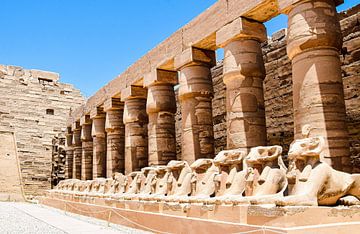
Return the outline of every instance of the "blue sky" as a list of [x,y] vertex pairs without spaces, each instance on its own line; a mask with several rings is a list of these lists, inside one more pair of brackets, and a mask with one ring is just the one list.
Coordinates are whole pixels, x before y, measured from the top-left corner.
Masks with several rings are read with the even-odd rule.
[[[216,0],[99,0],[1,0],[0,29],[0,64],[17,65],[28,68],[60,72],[62,82],[71,83],[81,90],[86,96],[90,96],[152,48],[214,3]],[[266,24],[269,35],[281,28],[286,27],[286,16],[279,16]],[[360,0],[345,0],[346,3],[339,7],[339,10],[346,9],[360,2]]]

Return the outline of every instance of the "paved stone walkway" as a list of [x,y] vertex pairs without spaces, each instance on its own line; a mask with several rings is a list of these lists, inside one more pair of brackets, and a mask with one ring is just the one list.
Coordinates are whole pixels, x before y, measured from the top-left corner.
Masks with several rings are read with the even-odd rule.
[[108,226],[107,222],[73,214],[67,215],[62,211],[34,204],[26,203],[7,203],[0,202],[0,233],[3,234],[36,234],[43,234],[52,233],[56,234],[71,233],[85,233],[89,234],[96,233],[106,234],[119,233],[130,233],[128,234],[146,233],[146,232],[117,225]]

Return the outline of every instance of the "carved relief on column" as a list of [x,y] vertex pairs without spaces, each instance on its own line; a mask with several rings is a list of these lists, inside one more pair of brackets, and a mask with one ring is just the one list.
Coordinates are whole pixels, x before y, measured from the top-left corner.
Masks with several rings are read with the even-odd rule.
[[90,112],[90,117],[92,120],[92,129],[91,133],[93,140],[93,178],[106,178],[106,156],[107,146],[106,142],[105,121],[105,113],[102,107],[96,107]]
[[301,138],[301,130],[304,125],[309,124],[313,127],[310,133],[310,137],[315,136],[326,136],[326,145],[321,157],[322,160],[328,163],[336,169],[341,170],[349,171],[350,158],[349,155],[349,137],[346,122],[346,116],[341,69],[341,62],[339,56],[339,51],[342,46],[342,38],[340,25],[337,17],[336,4],[334,0],[314,0],[312,1],[297,1],[291,5],[288,1],[280,1],[279,6],[289,16],[288,25],[287,52],[289,57],[292,61],[293,83],[293,94],[294,116],[295,139]]
[[122,99],[125,103],[124,114],[123,120],[125,125],[125,173],[127,174],[133,171],[137,171],[144,167],[148,166],[148,138],[147,131],[148,117],[146,111],[146,103],[147,91],[145,88],[137,86],[130,86],[122,91]]
[[205,50],[192,47],[186,50],[180,55],[175,58],[175,68],[180,71],[179,84],[180,82],[179,95],[179,99],[181,107],[182,117],[182,160],[186,160],[189,164],[200,158],[214,158],[214,135],[213,130],[212,107],[213,88],[212,83],[210,68],[216,64],[215,55],[214,51]]
[[104,104],[104,110],[106,113],[105,130],[107,134],[107,142],[106,165],[106,173],[107,179],[111,177],[113,173],[118,172],[123,173],[125,168],[125,131],[123,121],[124,103],[120,101],[120,98],[111,98],[106,100]]
[[73,178],[73,165],[74,157],[73,138],[73,133],[71,127],[67,127],[65,137],[66,135],[65,148],[66,155],[65,164],[65,179],[69,179]]
[[218,31],[216,35],[217,46],[224,48],[224,75],[223,80],[226,86],[227,127],[227,149],[242,149],[247,152],[253,147],[266,145],[266,126],[264,105],[263,84],[263,80],[265,76],[265,70],[261,46],[261,42],[266,41],[266,30],[263,24],[255,22],[251,22],[243,18],[238,18]]
[[149,153],[148,162],[149,165],[165,165],[172,160],[176,160],[176,148],[175,125],[176,102],[175,98],[174,85],[178,83],[178,79],[177,72],[172,71],[158,70],[158,69],[145,76],[144,82],[144,86],[148,88],[148,91],[146,109],[149,119],[148,130],[148,148]]
[[82,116],[80,120],[81,130],[82,151],[81,170],[81,179],[84,180],[89,180],[93,179],[92,169],[93,167],[93,143],[91,133],[92,126],[92,122],[89,115],[84,115],[86,116]]
[[75,121],[72,126],[73,138],[73,150],[74,148],[73,154],[74,158],[73,163],[73,178],[77,179],[81,179],[81,167],[82,151],[81,132],[81,130],[80,121]]

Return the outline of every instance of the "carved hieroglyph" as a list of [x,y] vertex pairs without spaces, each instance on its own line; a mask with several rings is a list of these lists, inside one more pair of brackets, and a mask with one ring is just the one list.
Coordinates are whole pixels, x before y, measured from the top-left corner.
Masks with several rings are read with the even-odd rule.
[[120,172],[124,172],[125,168],[125,128],[122,119],[124,108],[124,103],[118,98],[112,98],[107,100],[104,104],[104,110],[106,113],[106,117],[105,128],[107,135],[107,141],[106,164],[106,177],[112,177],[113,173]]
[[266,41],[266,30],[263,24],[250,21],[242,17],[225,26],[217,32],[217,36],[216,41],[219,46],[224,48],[223,80],[226,86],[227,133],[227,149],[241,149],[247,152],[253,147],[266,144],[266,131],[263,87],[263,80],[265,76],[265,70],[261,46],[261,42]]
[[102,108],[97,107],[92,110],[90,114],[90,118],[92,119],[92,128],[91,133],[93,140],[93,178],[96,179],[94,178],[106,177],[106,153],[107,147],[106,143],[105,120],[105,113]]
[[139,171],[144,167],[148,166],[148,134],[147,132],[148,116],[146,112],[146,104],[147,90],[141,87],[137,86],[130,86],[122,96],[122,99],[125,103],[124,110],[123,121],[125,125],[125,174],[129,173],[133,171]]
[[179,99],[181,108],[182,118],[182,160],[186,161],[190,164],[196,160],[202,158],[210,158],[214,153],[214,139],[212,113],[212,103],[213,89],[212,85],[210,67],[215,64],[215,55],[214,51],[202,50],[195,48],[189,48],[179,56],[175,58],[175,65],[180,71],[179,84],[180,82],[179,93]]
[[165,165],[170,161],[176,159],[176,148],[175,125],[176,102],[175,98],[174,85],[178,83],[177,72],[161,70],[157,70],[145,76],[144,86],[148,87],[146,110],[149,118],[148,131],[148,141],[149,152],[148,156],[149,160],[149,165]]

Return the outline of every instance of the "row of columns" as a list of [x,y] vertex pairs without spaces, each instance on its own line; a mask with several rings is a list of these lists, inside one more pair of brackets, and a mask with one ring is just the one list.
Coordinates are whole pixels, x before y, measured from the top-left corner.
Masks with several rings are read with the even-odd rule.
[[[174,71],[157,69],[144,76],[143,86],[130,86],[121,92],[121,98],[112,98],[83,117],[68,130],[67,164],[66,168],[68,177],[87,179],[110,176],[115,172],[127,173],[138,170],[148,165],[163,165],[176,157],[175,120],[176,106],[174,86],[179,83],[179,99],[182,117],[182,159],[190,163],[199,158],[214,158],[214,140],[212,110],[213,89],[210,69],[216,64],[214,51],[191,47],[174,59]],[[300,138],[302,125],[310,124],[313,129],[309,136],[322,135],[326,137],[327,150],[322,154],[322,160],[327,162],[335,168],[341,170],[349,170],[349,140],[345,122],[346,116],[339,55],[342,44],[340,25],[336,15],[335,1],[330,0],[302,1],[283,1],[279,4],[282,11],[289,15],[287,52],[292,62],[293,80],[294,128],[295,138]],[[240,148],[247,151],[256,146],[266,145],[266,124],[264,104],[263,81],[266,75],[261,47],[261,43],[267,40],[266,30],[263,24],[240,17],[222,28],[216,34],[216,46],[224,49],[223,78],[226,88],[227,130],[227,149]]]

